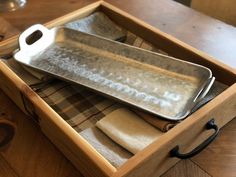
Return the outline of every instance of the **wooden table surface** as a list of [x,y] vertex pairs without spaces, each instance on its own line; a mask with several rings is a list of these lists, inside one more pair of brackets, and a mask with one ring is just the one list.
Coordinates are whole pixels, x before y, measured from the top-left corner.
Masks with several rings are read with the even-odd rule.
[[[129,3],[125,3],[125,0],[106,0],[113,4],[149,23],[195,47],[229,64],[236,68],[236,29],[219,21],[212,19],[170,0],[129,0]],[[0,177],[13,177],[17,176],[26,177],[67,177],[82,176],[45,136],[41,133],[39,128],[23,113],[18,109],[12,101],[0,90],[0,115],[13,119],[17,126],[17,132],[11,144],[0,152]],[[212,176],[217,177],[236,177],[236,121],[235,119],[223,128],[218,138],[200,154],[193,158],[188,160],[183,160],[178,163],[161,177],[208,177]],[[84,6],[96,0],[53,0],[49,1],[43,0],[29,0],[25,8],[14,12],[1,14],[0,21],[0,35],[4,36],[4,40],[33,24],[38,23],[44,23],[48,21]]]
[[[105,0],[131,14],[141,19],[150,24],[198,49],[203,51],[227,64],[236,68],[236,28],[221,22],[182,5],[171,0],[129,0],[129,4],[124,0]],[[49,1],[43,0],[29,0],[27,6],[23,9],[13,12],[1,14],[1,16],[21,31],[33,24],[38,23],[44,23],[77,9],[96,0],[53,0]]]

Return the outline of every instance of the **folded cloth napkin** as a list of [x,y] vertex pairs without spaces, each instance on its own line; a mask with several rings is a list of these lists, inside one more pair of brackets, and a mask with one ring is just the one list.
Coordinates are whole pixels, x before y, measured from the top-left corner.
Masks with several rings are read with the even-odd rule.
[[133,110],[136,114],[147,122],[149,123],[163,132],[166,132],[172,128],[176,125],[177,125],[178,122],[176,121],[172,121],[159,118],[157,117],[159,116],[152,115],[148,113],[146,113],[140,110],[134,109]]
[[27,66],[22,65],[22,66],[25,70],[33,75],[33,76],[42,81],[45,81],[53,78],[53,77],[46,73],[40,72],[41,71],[36,71],[36,70]]
[[119,108],[106,116],[96,123],[96,126],[101,130],[108,136],[118,144],[134,154],[135,154],[143,149],[154,141],[158,139],[164,133],[159,130],[155,128],[140,118],[133,112],[125,108]]
[[131,158],[133,154],[132,154],[117,144],[113,141],[101,131],[97,128],[95,127],[91,127],[93,128],[85,129],[84,131],[80,132],[80,135],[88,142],[105,158],[115,167],[119,167],[120,166],[124,163],[130,158]]

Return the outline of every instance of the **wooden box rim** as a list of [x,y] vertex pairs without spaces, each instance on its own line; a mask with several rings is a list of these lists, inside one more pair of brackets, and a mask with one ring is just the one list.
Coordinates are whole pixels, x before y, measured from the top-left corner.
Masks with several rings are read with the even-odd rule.
[[[8,77],[26,97],[28,97],[33,104],[37,106],[41,113],[45,115],[45,117],[50,117],[52,123],[53,123],[64,132],[67,138],[74,142],[101,170],[105,176],[122,176],[129,175],[130,171],[140,167],[144,163],[155,153],[157,149],[162,149],[166,144],[168,142],[199,122],[203,115],[208,111],[214,110],[216,106],[220,105],[222,103],[222,99],[226,100],[236,95],[236,84],[234,84],[236,80],[236,73],[235,69],[228,66],[216,60],[205,53],[196,49],[181,41],[163,32],[125,12],[106,2],[102,1],[98,1],[66,15],[58,18],[50,22],[46,23],[46,26],[50,28],[57,25],[62,20],[70,20],[74,18],[80,14],[84,15],[91,12],[100,7],[102,7],[113,11],[117,13],[131,21],[159,35],[164,40],[170,41],[179,46],[192,53],[200,58],[200,60],[206,60],[208,64],[217,70],[220,70],[230,76],[228,83],[232,86],[215,98],[215,100],[209,103],[190,116],[180,124],[165,134],[157,141],[153,143],[142,151],[138,153],[130,159],[123,165],[119,168],[115,168],[103,157],[99,154],[71,127],[46,103],[20,78],[4,64],[5,63],[0,62],[0,68],[1,72],[8,73]],[[0,48],[8,50],[16,47],[18,35],[16,35],[0,44]],[[204,122],[208,119],[205,118],[203,122]]]

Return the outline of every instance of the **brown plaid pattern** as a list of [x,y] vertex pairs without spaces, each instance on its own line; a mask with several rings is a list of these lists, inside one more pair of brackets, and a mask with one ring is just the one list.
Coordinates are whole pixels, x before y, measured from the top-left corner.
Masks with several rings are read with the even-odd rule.
[[[46,102],[66,121],[77,131],[79,132],[94,125],[95,123],[106,115],[113,111],[119,107],[121,107],[121,105],[112,100],[108,99],[105,97],[89,90],[82,86],[74,85],[63,81],[57,80],[50,80],[46,82],[42,82],[38,84],[30,85],[39,95],[42,99]],[[143,48],[148,50],[157,51],[163,54],[163,52],[155,48],[140,38],[129,32],[128,33],[127,38],[125,42],[126,43],[134,46]]]

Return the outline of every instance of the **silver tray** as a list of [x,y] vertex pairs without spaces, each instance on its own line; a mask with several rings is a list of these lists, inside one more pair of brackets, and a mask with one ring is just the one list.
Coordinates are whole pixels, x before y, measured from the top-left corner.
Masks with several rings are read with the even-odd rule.
[[[14,57],[18,62],[62,79],[85,86],[98,92],[119,100],[165,118],[173,120],[179,120],[184,118],[190,113],[192,108],[207,94],[214,81],[211,70],[203,66],[184,61],[171,57],[141,49],[117,42],[93,35],[62,27],[54,28],[50,30],[39,24],[29,28],[20,35],[19,40],[20,49],[15,53]],[[36,31],[41,33],[41,37],[33,43],[28,41]]]
[[91,34],[93,34],[114,40],[119,41],[124,41],[126,38],[126,33],[128,32],[122,29],[111,20],[110,20],[108,16],[107,16],[102,12],[95,12],[90,15],[84,18],[74,21],[68,23],[64,25],[67,29],[68,28]]

